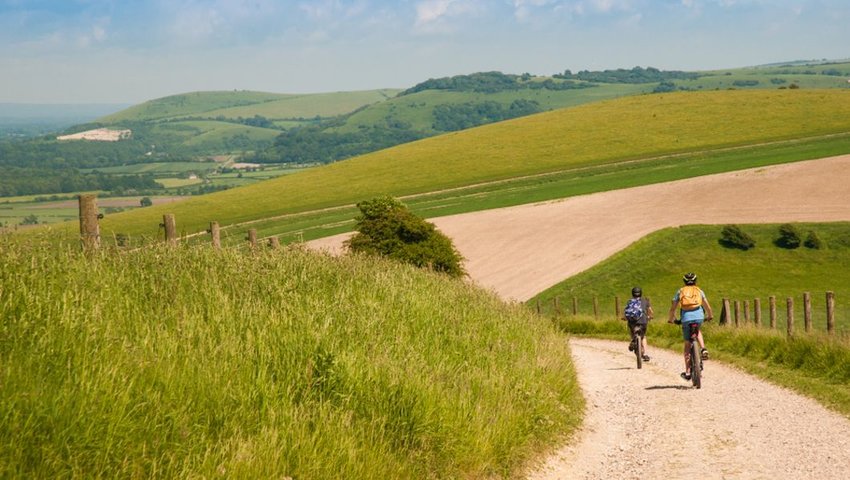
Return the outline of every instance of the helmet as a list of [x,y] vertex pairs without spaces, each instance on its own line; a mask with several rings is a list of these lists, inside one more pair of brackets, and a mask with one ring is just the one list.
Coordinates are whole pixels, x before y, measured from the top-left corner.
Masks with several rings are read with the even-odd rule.
[[697,276],[695,273],[689,272],[690,273],[686,273],[683,277],[683,280],[686,285],[693,285],[695,284],[697,280]]
[[642,294],[642,290],[640,287],[636,286],[637,287],[632,288],[631,292],[633,297],[640,297]]

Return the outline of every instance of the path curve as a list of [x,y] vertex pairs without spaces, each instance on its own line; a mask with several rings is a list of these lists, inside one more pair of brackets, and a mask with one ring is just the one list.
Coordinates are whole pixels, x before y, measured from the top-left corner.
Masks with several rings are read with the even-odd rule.
[[[562,280],[589,268],[646,235],[662,228],[694,223],[711,224],[850,221],[850,155],[827,158],[691,178],[677,181],[572,197],[561,200],[440,217],[430,219],[440,230],[449,236],[464,258],[471,280],[508,300],[524,301]],[[338,254],[348,233],[308,242],[311,247]],[[682,215],[682,209],[687,205],[697,206],[701,214],[696,217]]]
[[[845,479],[850,471],[850,421],[811,400],[712,361],[707,363],[704,388],[695,391],[677,376],[683,366],[679,354],[652,349],[653,360],[638,372],[624,342],[572,338],[571,349],[587,405],[586,416],[577,438],[554,454],[543,457],[530,480],[638,478],[761,479],[786,478]],[[666,183],[573,197],[561,200],[430,219],[452,240],[466,260],[465,265],[472,281],[494,291],[504,299],[523,301],[566,278],[583,271],[655,230],[683,224],[761,223],[850,221],[850,155],[699,177]],[[693,422],[700,434],[689,437],[695,444],[693,465],[684,461],[680,444]],[[339,253],[346,234],[310,242],[311,247]],[[689,404],[701,406],[703,414],[693,420],[684,407]],[[697,218],[683,216],[680,211],[697,205],[701,213]],[[632,405],[642,406],[630,415]]]
[[[706,361],[703,388],[697,390],[678,377],[683,361],[680,354],[652,348],[649,353],[653,359],[640,370],[635,369],[634,355],[627,351],[627,342],[573,338],[570,344],[579,380],[587,405],[583,424],[574,441],[547,458],[544,463],[529,475],[528,480],[581,479],[660,479],[683,478],[716,479],[846,479],[850,470],[850,420],[824,408],[816,402],[716,362]],[[687,414],[687,405],[697,406],[702,414],[696,416]],[[692,461],[687,462],[681,445],[686,439],[692,447],[686,450]],[[666,328],[652,323],[650,328]]]

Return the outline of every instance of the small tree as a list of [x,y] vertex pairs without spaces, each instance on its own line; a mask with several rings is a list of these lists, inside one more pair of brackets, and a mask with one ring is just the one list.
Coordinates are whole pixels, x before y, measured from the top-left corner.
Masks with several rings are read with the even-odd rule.
[[448,237],[437,230],[435,226],[412,213],[407,207],[395,198],[385,196],[358,203],[357,206],[361,213],[356,219],[356,234],[345,243],[350,251],[381,255],[421,267],[425,267],[457,277],[465,274],[462,264],[462,258]]
[[776,239],[775,244],[781,248],[794,249],[798,248],[802,242],[801,235],[798,229],[793,224],[784,224],[779,227],[779,238]]
[[153,204],[151,199],[149,199],[151,198],[146,196],[140,199],[140,206],[143,207],[148,207],[152,205]]
[[728,248],[735,248],[743,250],[747,250],[755,247],[755,240],[749,235],[741,230],[740,226],[734,225],[725,225],[721,232],[721,238],[719,241],[722,245]]
[[806,247],[812,249],[820,249],[824,246],[819,236],[813,231],[809,231],[803,244]]

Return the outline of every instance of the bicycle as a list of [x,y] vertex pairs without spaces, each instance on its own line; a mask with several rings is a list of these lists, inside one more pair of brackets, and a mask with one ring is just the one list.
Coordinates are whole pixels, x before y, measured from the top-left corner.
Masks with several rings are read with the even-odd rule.
[[[702,354],[699,346],[698,337],[701,327],[700,323],[691,323],[688,350],[688,361],[690,365],[691,379],[693,386],[699,390],[701,387],[701,377],[703,368],[702,361]],[[682,324],[681,320],[678,319],[673,322],[678,325]]]
[[634,348],[633,350],[636,356],[637,369],[642,369],[642,366],[644,354],[643,343],[641,340],[641,334],[645,325],[635,324],[632,329],[632,337],[631,341]]

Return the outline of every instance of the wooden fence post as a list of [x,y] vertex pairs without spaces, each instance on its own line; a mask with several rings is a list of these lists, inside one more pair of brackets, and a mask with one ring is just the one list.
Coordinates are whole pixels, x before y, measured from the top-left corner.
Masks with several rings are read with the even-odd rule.
[[787,326],[787,333],[788,337],[793,336],[794,324],[794,311],[793,307],[794,303],[792,297],[787,297],[786,302],[787,306],[786,310]]
[[737,300],[735,300],[735,325],[736,327],[740,324],[738,320],[741,318],[741,304],[742,303]]
[[538,297],[536,300],[536,311],[539,316],[541,313],[541,305],[540,300]]
[[812,328],[812,314],[811,297],[810,292],[803,292],[804,312],[804,324],[805,332],[810,333]]
[[176,246],[177,242],[177,237],[176,222],[174,214],[165,214],[163,217],[163,221],[162,226],[164,227],[166,243],[170,246]]
[[252,252],[256,250],[257,248],[257,230],[255,229],[249,229],[248,234],[247,240],[248,240],[250,248]]
[[744,316],[743,314],[744,322],[745,324],[749,324],[750,318],[750,305],[749,300],[745,300],[744,302],[743,300]]
[[559,296],[555,296],[553,299],[553,306],[554,312],[556,316],[560,316],[560,301]]
[[572,297],[572,313],[574,316],[577,315],[578,310],[578,306],[577,297]]
[[276,249],[280,248],[280,242],[278,237],[270,237],[268,240],[268,244],[271,249]]
[[593,308],[594,316],[597,320],[599,317],[599,310],[598,297],[594,295],[593,298]]
[[834,291],[826,291],[826,303],[827,325],[827,331],[830,335],[834,333],[834,327],[835,329],[834,320],[835,300]]
[[211,222],[209,232],[211,234],[213,247],[217,249],[221,248],[220,227],[218,222]]
[[770,296],[769,299],[770,321],[770,328],[775,330],[777,321],[777,313],[776,296]]
[[101,241],[98,220],[100,217],[98,213],[97,198],[95,194],[82,194],[78,196],[79,206],[79,217],[80,225],[81,245],[84,251],[91,251],[99,249]]
[[761,326],[761,316],[762,316],[760,299],[756,297],[753,301],[754,311],[754,322],[756,326]]
[[722,308],[720,318],[720,325],[726,325],[730,323],[730,318],[731,314],[730,309],[730,301],[726,298],[722,298]]
[[614,299],[615,319],[619,319],[620,317],[620,308],[619,297],[615,295]]

